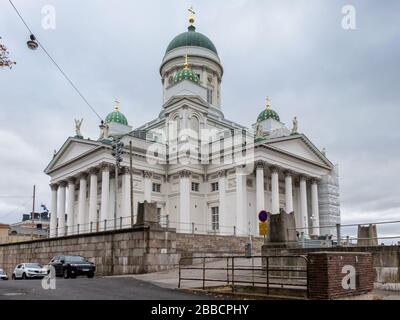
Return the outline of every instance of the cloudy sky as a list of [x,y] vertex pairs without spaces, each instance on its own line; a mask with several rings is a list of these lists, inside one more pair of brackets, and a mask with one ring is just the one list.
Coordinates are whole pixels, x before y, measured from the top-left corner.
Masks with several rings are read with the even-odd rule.
[[[319,148],[326,147],[330,160],[340,165],[342,214],[343,222],[361,222],[400,219],[400,112],[399,108],[400,94],[400,2],[396,0],[377,1],[265,0],[236,0],[226,1],[204,0],[113,1],[99,0],[13,0],[36,35],[102,116],[111,111],[116,97],[122,101],[122,109],[134,128],[152,119],[160,112],[162,93],[158,69],[168,44],[174,36],[187,29],[187,7],[192,3],[197,12],[197,30],[209,36],[216,45],[225,70],[222,89],[222,104],[226,118],[248,126],[252,125],[263,108],[266,95],[271,97],[273,108],[278,111],[283,121],[289,125],[295,115],[299,118],[300,128]],[[61,76],[41,50],[29,51],[25,45],[29,35],[7,0],[0,0],[0,35],[18,64],[12,70],[0,69],[0,222],[13,222],[20,219],[21,214],[30,212],[32,187],[36,183],[38,192],[37,202],[49,205],[49,179],[43,172],[55,149],[59,149],[67,137],[74,134],[74,118],[84,118],[83,131],[85,137],[98,138],[98,120]],[[356,30],[342,29],[342,7],[351,4],[356,8]],[[42,29],[42,7],[52,4],[56,11],[56,30]]]

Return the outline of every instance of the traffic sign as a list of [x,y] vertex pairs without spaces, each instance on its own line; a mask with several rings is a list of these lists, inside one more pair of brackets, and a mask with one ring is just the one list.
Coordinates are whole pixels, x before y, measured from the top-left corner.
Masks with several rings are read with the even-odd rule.
[[268,223],[264,222],[260,222],[262,223],[259,223],[259,232],[260,236],[266,236],[268,233]]
[[269,216],[268,212],[267,212],[264,210],[262,210],[259,214],[258,216],[260,221],[264,223],[265,222],[267,221]]

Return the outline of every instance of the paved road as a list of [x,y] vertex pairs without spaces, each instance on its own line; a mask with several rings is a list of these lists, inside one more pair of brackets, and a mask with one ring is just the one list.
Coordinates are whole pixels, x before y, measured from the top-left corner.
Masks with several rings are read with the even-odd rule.
[[104,278],[98,277],[93,279],[81,278],[64,280],[66,279],[57,278],[56,286],[56,290],[44,290],[41,285],[41,280],[18,280],[0,281],[0,300],[59,300],[63,299],[74,300],[171,300],[192,300],[215,299],[211,296],[196,294],[191,294],[175,290],[165,288],[161,288],[150,283],[145,282],[132,278],[124,278],[120,277],[116,278]]

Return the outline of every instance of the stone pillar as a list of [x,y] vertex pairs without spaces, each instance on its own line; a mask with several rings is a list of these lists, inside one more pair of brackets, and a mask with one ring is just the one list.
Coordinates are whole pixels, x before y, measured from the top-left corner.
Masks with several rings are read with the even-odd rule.
[[264,179],[264,167],[265,167],[263,162],[260,162],[256,164],[256,193],[257,213],[258,213],[263,210],[265,210],[265,200]]
[[75,231],[74,211],[75,193],[75,179],[71,178],[68,181],[68,189],[67,210],[67,230],[68,230],[67,234],[69,235],[73,235]]
[[[100,230],[104,230],[104,221],[109,219],[109,209],[110,203],[109,205],[110,195],[110,166],[106,164],[105,163],[102,167],[102,176],[101,197],[101,202],[100,223]],[[107,224],[106,227],[107,229]]]
[[143,173],[144,183],[144,201],[151,203],[152,199],[152,178],[153,174],[152,173],[148,171],[144,171]]
[[313,235],[318,236],[320,235],[319,224],[319,211],[318,190],[318,184],[317,180],[312,180],[311,187],[311,199],[313,222],[311,233]]
[[301,228],[307,228],[305,229],[299,230],[300,233],[304,231],[304,235],[308,235],[308,214],[307,193],[307,184],[306,179],[304,176],[300,177],[300,198],[301,218]]
[[294,211],[293,202],[293,187],[292,176],[291,172],[286,172],[285,175],[285,199],[286,207],[285,209],[286,213],[291,213]]
[[57,235],[57,223],[58,225],[57,216],[57,197],[58,185],[56,184],[52,184],[50,185],[51,189],[51,206],[50,211],[51,209],[50,226],[50,237],[56,237]]
[[191,231],[190,218],[190,189],[191,191],[190,181],[191,171],[181,171],[180,174],[180,223],[179,232],[187,233]]
[[226,178],[227,174],[226,170],[223,170],[218,173],[219,177],[219,216],[220,228],[220,232],[224,234],[232,234],[232,230],[233,224],[231,220],[230,222],[230,218],[227,213],[226,206]]
[[246,235],[248,232],[247,203],[247,176],[245,172],[242,168],[236,168],[236,225],[236,233],[239,235]]
[[[116,181],[112,174],[112,179],[111,177],[110,181],[109,206],[108,217],[107,226],[107,230],[111,230],[114,229],[114,219],[115,201],[115,197]],[[118,211],[116,215],[117,217],[118,215]]]
[[278,214],[280,213],[280,209],[279,190],[279,173],[277,168],[273,167],[272,166],[271,171],[272,171],[271,178],[272,199],[272,214]]
[[59,199],[58,200],[58,207],[57,211],[58,221],[57,235],[60,237],[65,236],[65,224],[66,204],[66,182],[61,182],[59,187],[58,194]]
[[79,230],[77,229],[76,232],[82,233],[86,231],[87,230],[87,226],[85,224],[86,203],[87,182],[87,176],[85,173],[81,174],[79,179],[80,183],[79,195],[78,202],[78,208],[77,227],[78,229],[78,224],[79,226]]
[[97,168],[96,170],[95,168],[90,170],[90,178],[89,209],[89,224],[87,228],[89,232],[95,232],[96,230],[97,218],[97,199],[98,183]]

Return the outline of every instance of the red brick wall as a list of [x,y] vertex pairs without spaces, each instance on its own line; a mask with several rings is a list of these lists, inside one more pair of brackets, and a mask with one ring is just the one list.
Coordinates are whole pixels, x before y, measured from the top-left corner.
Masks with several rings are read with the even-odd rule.
[[[309,294],[311,299],[335,299],[352,296],[355,296],[367,293],[373,290],[374,274],[372,255],[369,253],[355,253],[333,252],[322,252],[318,253],[308,253]],[[342,273],[344,266],[353,266],[355,269],[355,289],[344,289],[341,282],[348,273]]]

